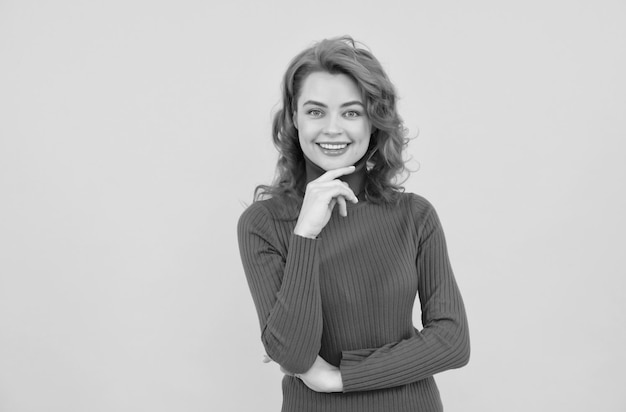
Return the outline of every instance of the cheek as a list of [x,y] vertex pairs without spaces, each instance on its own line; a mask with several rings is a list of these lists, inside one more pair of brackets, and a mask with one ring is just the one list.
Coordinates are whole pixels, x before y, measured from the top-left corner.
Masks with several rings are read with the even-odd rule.
[[316,135],[318,131],[314,123],[305,121],[299,123],[298,133],[300,141],[306,141],[310,140]]
[[372,129],[370,124],[368,123],[370,122],[362,122],[364,123],[360,124],[358,130],[356,130],[356,133],[361,140],[365,140],[369,141],[371,134]]

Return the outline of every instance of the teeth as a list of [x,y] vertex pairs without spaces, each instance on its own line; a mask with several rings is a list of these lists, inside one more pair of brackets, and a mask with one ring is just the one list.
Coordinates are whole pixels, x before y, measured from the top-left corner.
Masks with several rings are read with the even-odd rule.
[[319,144],[323,149],[332,150],[339,150],[344,148],[348,145],[346,143],[340,144],[333,144],[321,143]]

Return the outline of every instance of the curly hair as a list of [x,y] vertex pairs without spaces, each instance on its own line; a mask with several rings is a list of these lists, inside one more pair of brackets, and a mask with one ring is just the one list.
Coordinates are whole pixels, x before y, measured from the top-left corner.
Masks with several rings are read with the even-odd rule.
[[279,153],[275,182],[271,185],[259,185],[255,191],[255,200],[270,197],[283,197],[287,200],[297,200],[302,198],[306,183],[304,155],[298,139],[298,132],[293,121],[297,108],[297,101],[304,81],[309,74],[316,72],[327,72],[331,74],[345,74],[355,81],[362,95],[367,115],[372,125],[372,133],[366,154],[367,162],[367,172],[364,190],[365,198],[373,203],[393,203],[404,189],[396,181],[398,177],[406,172],[403,156],[403,151],[407,144],[406,131],[397,110],[395,89],[379,62],[372,53],[348,36],[322,40],[298,54],[290,63],[284,75],[282,85],[282,107],[274,114],[272,130],[273,142]]

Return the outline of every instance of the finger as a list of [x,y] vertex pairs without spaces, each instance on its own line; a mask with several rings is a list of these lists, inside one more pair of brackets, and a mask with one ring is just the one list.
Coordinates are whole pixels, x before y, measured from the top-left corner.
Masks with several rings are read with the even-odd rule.
[[335,180],[333,181],[324,183],[321,188],[318,184],[317,189],[319,190],[323,190],[325,196],[330,196],[334,198],[341,196],[350,201],[354,203],[359,202],[356,196],[348,184],[339,180]]
[[353,203],[357,203],[358,202],[358,198],[357,197],[350,187],[346,184],[344,184],[346,185],[338,189],[337,197],[342,197],[344,201],[344,205],[345,205],[345,201],[348,200]]
[[347,211],[346,200],[343,196],[339,196],[338,198],[337,196],[337,202],[339,210],[339,214],[344,217],[348,216],[347,215]]
[[358,201],[358,199],[356,195],[347,183],[342,181],[343,185],[348,189],[351,196],[346,197],[345,201],[346,200],[348,200],[352,202],[353,203],[357,203]]
[[330,201],[328,207],[328,209],[331,213],[333,209],[337,202],[337,198],[333,197]]
[[355,171],[355,166],[346,166],[348,167],[344,167],[336,169],[330,170],[325,173],[317,179],[316,180],[320,182],[329,181],[333,180],[341,176],[349,174]]

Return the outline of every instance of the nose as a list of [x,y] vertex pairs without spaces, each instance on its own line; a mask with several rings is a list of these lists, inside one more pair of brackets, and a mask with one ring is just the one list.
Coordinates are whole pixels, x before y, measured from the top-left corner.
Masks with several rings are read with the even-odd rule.
[[325,135],[332,136],[340,135],[342,132],[341,124],[341,120],[335,115],[331,115],[327,117],[328,120],[324,126],[323,130],[322,130]]

